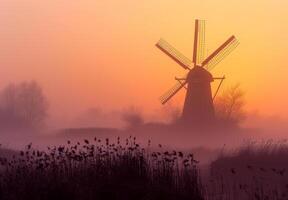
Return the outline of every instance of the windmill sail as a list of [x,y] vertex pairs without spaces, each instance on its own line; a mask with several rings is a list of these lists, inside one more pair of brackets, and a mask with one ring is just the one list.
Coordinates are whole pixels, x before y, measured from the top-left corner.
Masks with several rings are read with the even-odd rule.
[[209,56],[202,62],[202,66],[209,70],[210,70],[220,62],[236,48],[239,44],[238,40],[234,37],[236,36],[232,36],[218,48]]
[[195,28],[194,41],[193,58],[193,63],[197,65],[200,65],[204,59],[205,53],[204,55],[205,49],[205,21],[203,20],[196,20],[195,23]]
[[172,87],[167,91],[159,98],[161,103],[164,104],[172,98],[180,89],[186,85],[187,81],[185,80],[183,81],[179,81]]
[[192,63],[193,62],[182,54],[166,41],[164,39],[160,39],[156,45],[157,47],[179,64],[185,69],[190,69],[190,67]]
[[215,66],[231,52],[236,48],[239,43],[233,35],[210,55],[206,59],[205,50],[205,21],[201,20],[196,20],[195,25],[194,44],[192,61],[183,55],[167,42],[161,38],[156,46],[167,55],[179,64],[185,69],[189,69],[188,74],[183,78],[175,78],[178,82],[159,98],[162,104],[164,104],[177,94],[181,89],[187,85],[187,90],[181,120],[190,124],[204,126],[208,123],[215,123],[215,115],[213,101],[218,92],[221,85],[225,77],[221,78],[221,81],[213,98],[212,96],[211,87],[211,83],[213,80],[213,75],[207,70],[211,70]]

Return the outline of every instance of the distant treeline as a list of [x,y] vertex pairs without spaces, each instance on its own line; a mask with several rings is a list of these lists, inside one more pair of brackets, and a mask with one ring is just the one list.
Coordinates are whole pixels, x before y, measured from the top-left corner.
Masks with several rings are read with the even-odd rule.
[[27,82],[23,82],[16,84],[10,84],[1,90],[0,95],[0,129],[10,129],[37,128],[43,124],[47,116],[48,106],[48,102],[46,98],[43,93],[42,89],[38,83],[34,81]]

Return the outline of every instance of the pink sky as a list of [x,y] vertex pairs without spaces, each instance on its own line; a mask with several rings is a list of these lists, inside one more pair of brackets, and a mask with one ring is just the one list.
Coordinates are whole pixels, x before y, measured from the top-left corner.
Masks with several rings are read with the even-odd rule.
[[[99,1],[92,0],[74,1],[0,0],[0,86],[4,87],[7,83],[33,79],[37,80],[42,86],[50,101],[52,118],[70,119],[77,116],[86,109],[93,107],[100,107],[104,110],[119,110],[132,105],[139,107],[146,113],[154,113],[162,107],[157,98],[174,83],[174,76],[183,74],[183,69],[153,46],[161,36],[176,47],[188,57],[192,56],[194,20],[198,18],[206,20],[207,32],[207,51],[211,52],[221,43],[234,33],[241,43],[239,47],[218,66],[212,73],[217,76],[225,74],[228,79],[225,83],[224,88],[238,82],[246,92],[247,110],[252,111],[258,110],[261,115],[274,115],[287,118],[288,108],[286,87],[288,70],[286,62],[286,57],[288,46],[287,2],[282,0],[253,2],[246,0],[238,1],[218,0],[191,1],[161,0],[157,1],[149,0],[140,2],[129,0],[119,1],[115,0]],[[173,102],[181,106],[183,99],[181,95]]]

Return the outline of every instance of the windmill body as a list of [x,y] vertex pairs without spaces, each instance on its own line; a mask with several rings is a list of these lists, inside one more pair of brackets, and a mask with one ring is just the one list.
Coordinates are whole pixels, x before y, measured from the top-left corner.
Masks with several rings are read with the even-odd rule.
[[[213,76],[209,71],[215,66],[234,49],[238,46],[238,42],[234,35],[229,38],[213,52],[208,57],[204,59],[205,45],[205,25],[204,21],[196,20],[195,25],[194,44],[192,61],[178,51],[171,45],[163,39],[160,39],[156,46],[167,55],[175,61],[188,72],[183,78],[174,78],[177,81],[175,85],[160,97],[161,104],[165,104],[168,101],[183,88],[187,89],[181,121],[189,124],[206,126],[214,122],[215,120],[213,101],[225,77],[225,76],[218,78]],[[217,79],[221,80],[214,95],[212,97],[211,82]]]
[[209,122],[213,122],[215,117],[212,97],[211,86],[210,84],[213,80],[212,74],[203,68],[197,66],[190,70],[187,77],[187,90],[184,105],[182,116],[182,120],[185,122],[195,124],[201,124]]

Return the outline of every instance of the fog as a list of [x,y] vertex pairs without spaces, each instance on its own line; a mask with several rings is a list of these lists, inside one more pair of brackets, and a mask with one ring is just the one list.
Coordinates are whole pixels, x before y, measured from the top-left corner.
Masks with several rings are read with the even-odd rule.
[[162,148],[173,149],[179,149],[194,152],[203,163],[209,162],[216,158],[222,150],[232,151],[236,149],[249,141],[263,141],[271,139],[277,142],[286,138],[288,129],[287,120],[274,116],[262,116],[256,113],[248,114],[246,118],[238,128],[201,130],[191,130],[176,126],[171,126],[172,120],[174,116],[170,116],[166,113],[173,113],[178,109],[172,108],[166,108],[160,112],[158,112],[158,116],[166,116],[162,118],[158,117],[156,112],[149,115],[141,115],[141,120],[143,120],[143,124],[138,125],[123,116],[130,112],[137,115],[141,114],[141,110],[131,107],[112,111],[106,111],[99,108],[90,108],[75,116],[70,121],[65,119],[57,121],[49,119],[45,125],[41,129],[33,130],[2,131],[0,137],[2,148],[17,149],[23,149],[28,144],[33,143],[34,148],[44,149],[48,146],[59,145],[66,145],[68,140],[75,142],[80,141],[81,143],[85,139],[93,140],[96,137],[103,140],[108,137],[113,142],[119,136],[123,141],[131,136],[136,138],[141,146],[146,147],[150,139],[153,147],[157,149],[160,143]]
[[[159,107],[155,110],[133,105],[117,108],[119,109],[107,109],[101,106],[95,107],[89,107],[85,102],[77,104],[76,109],[71,109],[68,113],[62,112],[55,112],[55,104],[45,92],[44,88],[37,81],[25,81],[23,82],[7,84],[0,92],[0,128],[1,132],[0,137],[2,148],[15,149],[23,149],[28,144],[33,143],[33,146],[40,149],[44,149],[52,145],[65,145],[68,141],[81,142],[85,139],[94,140],[95,137],[101,139],[109,138],[112,141],[119,137],[123,140],[130,137],[136,137],[139,144],[145,148],[148,142],[152,140],[153,148],[162,147],[166,149],[181,149],[187,151],[195,152],[203,162],[208,162],[217,157],[220,152],[227,149],[231,151],[250,141],[263,141],[272,139],[276,142],[286,139],[288,129],[287,120],[276,115],[267,116],[259,112],[252,112],[247,109],[244,99],[244,93],[238,84],[221,92],[214,102],[216,121],[212,123],[202,124],[201,128],[196,124],[193,125],[181,122],[182,105],[174,101],[170,102],[164,106],[159,103]],[[79,102],[82,96],[79,96]]]

